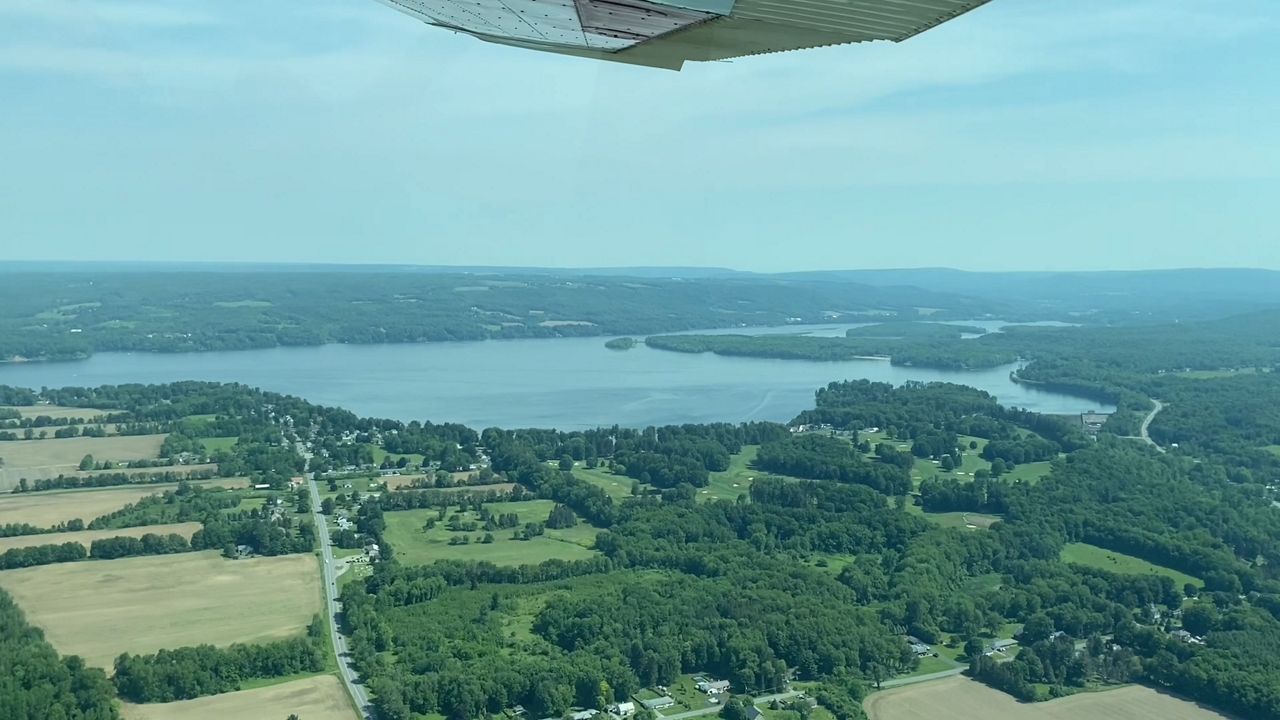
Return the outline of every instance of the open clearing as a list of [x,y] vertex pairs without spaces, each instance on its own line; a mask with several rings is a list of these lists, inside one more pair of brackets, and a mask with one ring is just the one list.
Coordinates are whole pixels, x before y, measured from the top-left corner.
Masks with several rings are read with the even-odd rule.
[[43,406],[37,405],[35,406],[4,406],[0,409],[8,409],[17,410],[23,418],[32,418],[40,416],[44,416],[56,419],[67,418],[82,418],[86,420],[91,420],[96,417],[112,412],[108,410],[89,408],[55,406],[49,405]]
[[216,550],[173,555],[124,558],[108,561],[55,564],[0,573],[0,586],[12,594],[31,622],[44,630],[48,639],[61,653],[81,655],[90,665],[109,668],[120,652],[147,653],[158,650],[207,643],[223,646],[236,642],[257,642],[299,635],[322,606],[315,556],[308,554],[226,561]]
[[616,502],[631,497],[631,491],[633,479],[622,475],[617,475],[605,467],[589,468],[581,464],[576,464],[572,472],[577,477],[602,489]]
[[9,490],[16,486],[20,478],[34,479],[55,477],[59,474],[78,470],[79,463],[85,455],[91,455],[99,462],[104,460],[121,461],[156,458],[166,435],[145,435],[141,436],[118,436],[102,438],[84,437],[58,439],[10,441],[0,443],[0,456],[5,459],[4,468],[0,470],[0,491]]
[[140,537],[151,532],[158,535],[179,534],[189,540],[196,530],[202,527],[201,523],[195,522],[155,525],[130,528],[81,531],[0,538],[0,552],[15,548],[72,542],[80,542],[87,550],[94,540],[115,537]]
[[1169,568],[1157,565],[1136,557],[1083,543],[1069,543],[1062,549],[1061,558],[1064,562],[1076,563],[1119,573],[1132,574],[1161,574],[1172,578],[1178,587],[1191,583],[1200,587],[1204,583],[1199,579]]
[[937,681],[917,684],[875,693],[865,701],[864,706],[871,720],[934,720],[938,718],[953,720],[1076,720],[1082,718],[1093,720],[1226,720],[1230,717],[1193,703],[1140,686],[1129,686],[1103,692],[1089,692],[1047,702],[1024,704],[1003,693],[967,678],[956,677]]
[[[487,544],[479,542],[485,533],[483,529],[467,532],[455,532],[447,529],[448,519],[438,522],[429,532],[423,529],[427,521],[439,517],[435,509],[386,512],[384,516],[387,526],[385,533],[387,541],[394,548],[398,561],[407,564],[425,564],[446,559],[492,562],[499,565],[535,564],[550,559],[574,560],[588,558],[595,553],[590,547],[599,531],[582,520],[573,528],[546,530],[544,535],[530,540],[517,540],[512,537],[517,528],[497,529],[492,532],[495,541]],[[487,508],[496,514],[518,513],[521,528],[527,522],[545,522],[554,506],[550,500],[529,501],[487,504]],[[464,545],[449,545],[449,539],[456,536],[468,536],[472,542]],[[463,513],[466,520],[477,520],[476,512]],[[449,518],[456,512],[455,508],[448,513]]]
[[123,704],[124,720],[231,720],[284,719],[293,713],[306,720],[356,720],[357,716],[353,710],[340,681],[334,675],[323,675],[265,687],[171,703],[139,705]]
[[[173,483],[132,485],[101,488],[0,495],[0,525],[12,523],[26,523],[39,527],[48,527],[77,518],[87,522],[151,495],[160,494],[178,487]],[[243,487],[246,481],[242,478],[226,478],[203,481],[193,481],[192,485],[226,487]]]

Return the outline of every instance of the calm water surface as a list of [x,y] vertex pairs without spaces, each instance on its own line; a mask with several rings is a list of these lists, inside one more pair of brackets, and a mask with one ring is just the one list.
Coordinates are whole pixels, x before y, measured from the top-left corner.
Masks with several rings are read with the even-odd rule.
[[[584,428],[615,424],[634,426],[690,422],[763,420],[786,421],[813,405],[814,391],[831,381],[862,378],[898,383],[910,380],[955,382],[987,390],[1005,404],[1050,413],[1075,413],[1100,408],[1095,402],[1017,385],[1009,380],[1010,366],[982,371],[944,371],[892,366],[884,361],[813,362],[657,352],[641,345],[629,351],[611,351],[602,346],[606,338],[584,338],[397,345],[345,345],[189,354],[102,353],[83,361],[0,366],[0,384],[32,387],[91,386],[126,383],[161,383],[182,380],[239,382],[378,417],[458,422],[473,426]],[[839,335],[849,325],[792,326],[778,331]]]

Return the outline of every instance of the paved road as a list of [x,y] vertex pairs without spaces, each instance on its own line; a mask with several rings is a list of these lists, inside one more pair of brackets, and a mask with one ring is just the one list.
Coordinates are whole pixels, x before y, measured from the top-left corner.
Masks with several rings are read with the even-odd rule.
[[1154,407],[1150,413],[1143,420],[1140,430],[1140,437],[1146,442],[1154,446],[1160,452],[1165,452],[1165,449],[1156,444],[1149,434],[1149,428],[1156,415],[1164,409],[1164,404],[1158,400],[1152,399]]
[[329,627],[341,677],[350,695],[364,718],[371,720],[373,716],[365,688],[359,682],[358,675],[352,666],[345,636],[338,631],[337,616],[341,607],[337,597],[335,562],[333,556],[325,517],[320,513],[321,501],[315,480],[308,480],[317,534],[323,551],[323,579],[326,601],[326,610],[330,618]]
[[[715,704],[704,708],[692,710],[672,715],[660,716],[663,720],[680,720],[694,717],[719,713],[723,709],[723,705],[719,704]],[[756,704],[766,704],[775,700],[782,700],[799,694],[799,691],[788,691],[788,692],[759,696],[754,698]]]

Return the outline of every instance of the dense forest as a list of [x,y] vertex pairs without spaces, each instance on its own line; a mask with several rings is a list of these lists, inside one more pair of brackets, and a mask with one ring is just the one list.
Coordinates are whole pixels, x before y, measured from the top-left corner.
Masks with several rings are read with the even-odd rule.
[[119,717],[111,685],[102,670],[87,667],[79,657],[61,657],[45,639],[42,632],[28,624],[22,612],[7,593],[0,589],[0,716],[8,720],[114,720]]

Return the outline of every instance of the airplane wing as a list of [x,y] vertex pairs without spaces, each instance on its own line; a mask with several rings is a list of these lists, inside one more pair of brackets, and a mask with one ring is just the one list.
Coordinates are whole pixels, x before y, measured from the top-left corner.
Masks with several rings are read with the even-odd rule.
[[577,56],[679,70],[686,61],[711,61],[753,55],[877,40],[902,41],[985,4],[989,0],[379,0],[429,24],[476,36],[486,41]]

